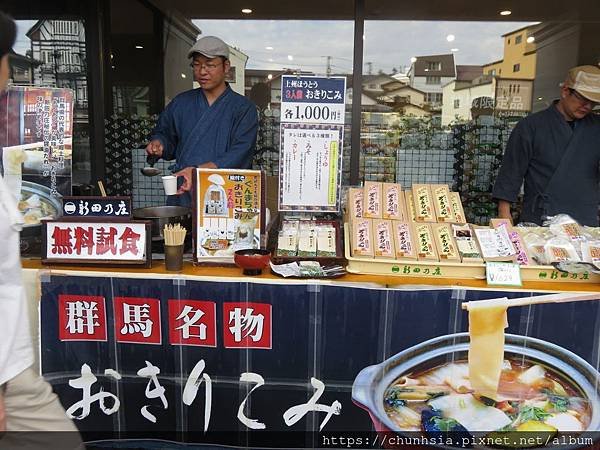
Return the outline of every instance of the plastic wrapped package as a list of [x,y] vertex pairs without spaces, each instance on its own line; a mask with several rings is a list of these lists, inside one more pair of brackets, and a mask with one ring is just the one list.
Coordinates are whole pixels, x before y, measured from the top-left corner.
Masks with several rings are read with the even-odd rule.
[[582,261],[594,264],[600,270],[600,240],[591,240],[583,242],[581,246],[582,254]]
[[581,261],[581,259],[574,246],[569,240],[561,237],[554,237],[546,242],[544,246],[546,261],[549,263],[564,261],[576,262]]

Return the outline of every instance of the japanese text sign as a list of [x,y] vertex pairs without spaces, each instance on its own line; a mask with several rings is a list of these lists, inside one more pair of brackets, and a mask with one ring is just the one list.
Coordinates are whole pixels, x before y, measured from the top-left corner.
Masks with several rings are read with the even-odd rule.
[[63,217],[104,217],[127,218],[131,217],[132,210],[131,205],[131,197],[87,197],[63,197]]
[[64,220],[44,221],[43,226],[44,235],[43,258],[43,263],[65,263],[70,262],[128,264],[143,264],[147,265],[151,263],[150,238],[150,223],[141,221],[133,222],[72,222]]
[[214,262],[233,263],[233,255],[236,250],[259,248],[261,232],[264,228],[264,182],[262,172],[255,170],[225,169],[196,169],[194,176],[194,206],[195,260],[203,262]]
[[299,211],[306,210],[337,211],[339,198],[340,186],[341,146],[343,131],[343,127],[335,125],[319,125],[281,124],[280,185],[279,210],[286,210]]
[[343,124],[345,116],[345,77],[337,77],[327,78],[321,77],[289,76],[283,75],[282,80],[281,111],[281,122],[306,123],[324,123]]
[[486,264],[486,277],[488,285],[522,286],[522,280],[520,270],[520,265],[515,263],[488,261]]
[[324,211],[337,212],[339,208],[345,111],[345,77],[282,76],[282,90],[280,126],[279,211]]

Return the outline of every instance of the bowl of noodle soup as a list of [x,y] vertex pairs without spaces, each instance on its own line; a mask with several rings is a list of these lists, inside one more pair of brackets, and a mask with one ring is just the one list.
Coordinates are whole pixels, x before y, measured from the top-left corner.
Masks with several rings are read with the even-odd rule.
[[[402,351],[379,364],[364,368],[355,379],[352,391],[353,401],[368,412],[377,432],[429,438],[434,447],[456,448],[469,437],[480,440],[471,442],[488,443],[490,436],[529,436],[533,433],[541,433],[553,439],[570,436],[588,436],[578,441],[561,440],[560,449],[588,447],[600,428],[599,381],[600,373],[584,360],[566,349],[549,342],[526,336],[506,334],[504,340],[502,369],[495,399],[476,394],[470,383],[468,357],[470,338],[468,333],[457,333],[434,338]],[[440,439],[450,436],[451,440]]]

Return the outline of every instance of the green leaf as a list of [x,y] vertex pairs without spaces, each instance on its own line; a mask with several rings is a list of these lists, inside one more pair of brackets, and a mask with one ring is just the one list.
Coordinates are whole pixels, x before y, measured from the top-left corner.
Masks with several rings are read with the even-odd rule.
[[439,430],[445,432],[451,431],[459,424],[455,419],[451,418],[444,418],[437,416],[435,416],[431,418],[431,419]]
[[525,422],[530,420],[539,421],[544,421],[548,417],[552,415],[547,412],[542,408],[533,406],[525,406],[520,409],[519,414],[519,418],[521,422]]

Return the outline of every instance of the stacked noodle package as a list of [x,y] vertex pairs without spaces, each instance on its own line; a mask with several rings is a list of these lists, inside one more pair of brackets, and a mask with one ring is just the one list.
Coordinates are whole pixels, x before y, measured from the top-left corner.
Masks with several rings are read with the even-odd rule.
[[347,212],[346,217],[350,227],[351,252],[353,257],[366,258],[378,258],[396,260],[413,260],[461,262],[461,253],[455,239],[452,224],[464,222],[464,213],[458,193],[450,192],[448,185],[438,184],[414,184],[410,190],[403,191],[401,184],[366,181],[363,188],[349,188],[347,192]]

